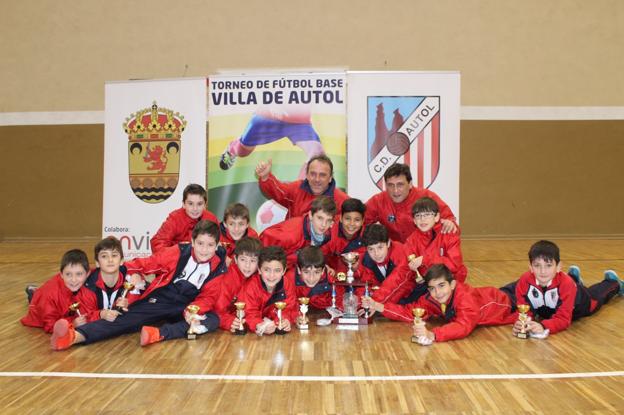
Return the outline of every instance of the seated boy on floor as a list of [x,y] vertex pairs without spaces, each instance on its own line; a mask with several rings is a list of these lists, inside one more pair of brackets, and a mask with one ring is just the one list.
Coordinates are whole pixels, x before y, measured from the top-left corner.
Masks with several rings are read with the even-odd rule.
[[[74,327],[65,320],[60,320],[55,323],[51,344],[53,349],[62,350],[78,343],[91,343],[128,333],[139,331],[143,326],[153,324],[163,320],[179,320],[179,323],[167,324],[158,329],[158,333],[149,329],[141,333],[141,344],[147,344],[162,340],[183,337],[192,322],[199,333],[217,330],[219,323],[218,315],[211,311],[218,297],[220,288],[220,277],[226,272],[225,259],[225,250],[218,246],[219,236],[219,226],[213,222],[202,219],[193,230],[191,244],[182,244],[170,247],[147,258],[138,258],[126,263],[127,273],[139,294],[128,296],[129,305],[126,312],[120,315],[113,321],[99,320],[85,324],[79,327]],[[199,310],[197,314],[202,321],[198,324],[194,323],[186,308],[200,293],[207,306]],[[140,276],[155,274],[155,278],[149,284]]]
[[221,279],[221,291],[215,307],[215,310],[219,317],[221,329],[236,332],[245,323],[245,319],[240,320],[236,315],[236,309],[234,305],[238,300],[238,296],[246,282],[253,277],[258,275],[258,264],[259,254],[263,244],[256,238],[246,237],[242,237],[236,244],[233,254],[233,260],[228,269]]
[[223,220],[220,225],[221,236],[220,237],[220,243],[226,250],[229,265],[234,254],[236,242],[240,240],[244,237],[258,238],[257,232],[249,226],[250,222],[250,214],[248,209],[243,203],[232,203],[225,210]]
[[[78,327],[98,318],[98,309],[95,295],[84,286],[89,269],[87,256],[82,250],[74,249],[63,254],[60,265],[60,271],[35,291],[34,295],[30,303],[27,315],[20,320],[22,324],[26,326],[43,328],[45,332],[52,333],[55,322],[60,320]],[[77,308],[69,306],[74,304],[78,304]]]
[[183,190],[183,207],[171,212],[156,233],[150,240],[151,249],[153,254],[157,253],[167,247],[174,246],[180,243],[191,243],[192,232],[196,224],[201,220],[209,220],[218,224],[218,218],[211,212],[206,210],[207,198],[206,190],[200,184],[190,184]]
[[296,217],[271,226],[263,231],[260,236],[260,239],[265,246],[275,245],[280,246],[285,250],[287,257],[287,262],[289,266],[294,266],[297,260],[296,255],[298,250],[306,246],[323,246],[330,240],[330,236],[329,232],[334,220],[336,212],[336,205],[333,199],[327,196],[318,196],[312,203],[310,212],[302,217]]
[[514,291],[518,305],[528,304],[530,308],[528,322],[516,321],[513,327],[514,334],[518,333],[524,328],[530,337],[542,339],[549,335],[565,330],[570,325],[572,321],[593,314],[617,294],[624,294],[624,284],[613,270],[604,271],[604,280],[589,287],[582,285],[579,267],[572,266],[566,274],[561,271],[560,252],[557,245],[550,241],[542,240],[532,245],[528,253],[529,261],[529,270],[521,276],[517,282],[509,284],[505,288]]
[[[283,277],[286,271],[286,254],[282,247],[276,246],[269,246],[261,249],[259,256],[259,275],[252,276],[245,284],[239,296],[239,301],[245,303],[245,318],[248,328],[259,336],[273,334],[284,334],[292,329],[291,323],[297,316],[297,302],[295,289],[291,280]],[[278,306],[284,307],[278,315]],[[281,314],[281,320],[277,317]]]
[[357,252],[361,258],[366,250],[362,242],[362,235],[365,209],[365,205],[359,199],[351,198],[344,201],[340,215],[340,219],[332,225],[330,232],[330,239],[322,248],[327,264],[330,269],[330,274],[334,275],[338,272],[347,272],[347,267],[342,260],[341,255],[351,252]]
[[103,239],[96,244],[94,248],[94,252],[96,260],[96,268],[90,271],[84,286],[89,289],[95,294],[100,318],[110,321],[113,321],[121,312],[115,308],[116,299],[122,295],[126,272],[126,268],[122,266],[123,260],[123,251],[121,243],[115,236],[110,236]]
[[430,345],[434,342],[439,342],[463,338],[467,336],[479,325],[497,325],[512,324],[516,317],[513,311],[512,293],[492,287],[472,287],[456,280],[445,264],[435,264],[430,266],[424,277],[428,292],[414,302],[404,305],[389,303],[383,304],[366,297],[362,301],[363,305],[383,314],[386,318],[407,322],[413,322],[414,318],[412,310],[416,308],[425,309],[424,320],[433,317],[441,317],[446,323],[429,331],[424,322],[414,326],[414,334],[420,345]]

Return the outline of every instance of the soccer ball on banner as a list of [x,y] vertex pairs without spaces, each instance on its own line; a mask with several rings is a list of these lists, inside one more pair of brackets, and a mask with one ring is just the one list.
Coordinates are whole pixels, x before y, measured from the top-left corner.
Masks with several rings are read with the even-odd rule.
[[256,217],[256,229],[259,234],[261,232],[265,229],[277,223],[282,222],[285,218],[287,213],[287,209],[273,200],[268,200],[261,205],[257,212]]

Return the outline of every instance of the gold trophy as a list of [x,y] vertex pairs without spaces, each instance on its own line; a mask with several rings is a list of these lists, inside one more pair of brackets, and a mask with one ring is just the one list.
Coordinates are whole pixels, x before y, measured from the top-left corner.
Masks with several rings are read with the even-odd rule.
[[347,277],[346,278],[346,274],[343,272],[338,272],[336,275],[336,280],[340,282],[345,282]]
[[[129,291],[130,292],[133,288],[134,290],[134,286],[135,285],[130,282],[126,281],[123,285],[123,290],[121,294],[120,299],[125,299]],[[120,306],[116,306],[114,309],[120,313],[123,313],[123,308]]]
[[516,337],[523,339],[527,339],[529,336],[526,330],[529,318],[527,314],[531,307],[527,304],[521,304],[516,306],[519,312],[519,317],[517,318],[521,321],[523,325],[520,331],[516,333]]
[[[424,280],[422,276],[418,270],[415,271],[416,275],[415,279],[418,284],[419,284],[425,281]],[[416,259],[418,257],[414,254],[410,254],[407,259],[408,263],[408,264],[412,261]]]
[[79,318],[80,317],[83,316],[82,315],[79,309],[80,305],[80,302],[77,302],[70,304],[69,309],[71,312],[75,312]]
[[238,318],[239,322],[239,327],[235,329],[234,334],[237,335],[245,335],[247,330],[246,330],[242,321],[245,317],[245,313],[244,309],[246,304],[243,302],[235,302],[234,305],[236,308],[236,317]]
[[353,283],[354,279],[354,275],[353,266],[358,263],[359,258],[359,254],[356,252],[349,252],[347,253],[341,254],[342,259],[344,263],[348,266],[348,270],[346,274],[346,282],[349,284]]
[[282,312],[286,307],[287,306],[286,302],[280,301],[279,302],[275,302],[274,305],[277,310],[278,323],[277,327],[275,331],[275,334],[281,335],[286,334],[286,331],[282,329]]
[[193,324],[195,320],[200,309],[201,308],[197,305],[193,305],[191,304],[186,307],[187,312],[190,314],[190,319],[189,328],[187,332],[187,339],[191,340],[195,340],[196,339],[196,335]]
[[[417,307],[412,309],[412,313],[414,317],[414,327],[422,322],[422,317],[423,317],[425,313],[425,309],[423,308]],[[410,338],[413,343],[418,343],[418,337],[414,335]]]
[[298,300],[300,304],[300,319],[301,323],[297,325],[300,330],[308,330],[308,319],[306,315],[308,311],[309,298],[307,297],[299,297]]

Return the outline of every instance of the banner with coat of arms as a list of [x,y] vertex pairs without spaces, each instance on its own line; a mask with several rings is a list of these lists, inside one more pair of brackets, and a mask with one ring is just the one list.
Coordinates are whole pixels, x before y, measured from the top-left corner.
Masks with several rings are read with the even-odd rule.
[[151,251],[149,241],[171,211],[182,206],[182,190],[190,183],[205,185],[207,87],[205,78],[189,79],[115,82],[105,84],[105,126],[103,236],[115,236],[121,240],[126,258],[148,255]]
[[393,164],[401,162],[410,166],[413,185],[434,191],[446,202],[459,219],[459,166],[460,76],[458,72],[386,72],[347,72],[348,94],[348,159],[348,187],[350,195],[366,201],[374,194],[384,190],[384,173]]

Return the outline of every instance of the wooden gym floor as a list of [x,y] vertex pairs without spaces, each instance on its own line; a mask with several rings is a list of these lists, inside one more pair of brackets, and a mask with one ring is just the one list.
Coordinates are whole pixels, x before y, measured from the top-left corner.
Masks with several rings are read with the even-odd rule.
[[[410,343],[410,325],[377,318],[373,325],[356,331],[337,331],[335,327],[311,327],[309,333],[294,332],[283,337],[234,336],[224,332],[202,336],[197,341],[177,340],[140,348],[138,333],[62,352],[50,351],[48,335],[37,329],[23,327],[18,321],[28,309],[23,289],[27,283],[41,283],[57,271],[59,257],[65,250],[76,247],[84,249],[91,258],[94,240],[48,242],[0,242],[0,279],[5,285],[0,294],[0,413],[70,413],[135,414],[160,413],[195,414],[211,412],[228,413],[521,413],[624,413],[624,299],[618,296],[595,315],[574,323],[570,329],[544,340],[519,340],[511,336],[509,327],[479,328],[467,339],[423,347]],[[527,267],[526,253],[533,240],[488,241],[468,240],[463,242],[464,256],[469,269],[469,283],[500,286],[518,277]],[[555,240],[561,248],[564,270],[572,263],[580,266],[587,285],[601,280],[603,270],[611,268],[624,275],[624,240]]]

